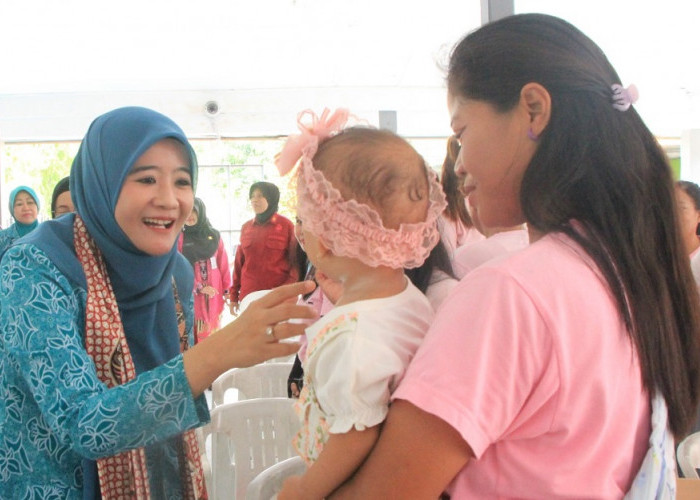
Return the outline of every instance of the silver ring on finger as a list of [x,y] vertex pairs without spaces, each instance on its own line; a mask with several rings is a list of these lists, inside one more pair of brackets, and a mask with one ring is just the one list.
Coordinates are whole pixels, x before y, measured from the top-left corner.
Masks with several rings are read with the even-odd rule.
[[268,325],[265,331],[266,336],[270,339],[277,340],[274,334],[274,325]]

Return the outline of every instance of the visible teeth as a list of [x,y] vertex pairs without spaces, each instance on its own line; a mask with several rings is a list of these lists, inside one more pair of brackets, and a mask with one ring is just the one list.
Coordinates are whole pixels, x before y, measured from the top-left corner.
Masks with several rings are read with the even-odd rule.
[[159,219],[155,219],[145,218],[144,221],[146,224],[156,226],[164,227],[166,228],[171,226],[172,225],[172,221],[166,221]]

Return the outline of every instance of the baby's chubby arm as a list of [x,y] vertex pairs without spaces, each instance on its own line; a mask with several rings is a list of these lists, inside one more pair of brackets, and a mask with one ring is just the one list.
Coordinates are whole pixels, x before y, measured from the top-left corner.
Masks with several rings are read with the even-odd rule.
[[278,500],[315,499],[322,499],[328,496],[349,478],[361,465],[372,449],[379,436],[380,424],[360,431],[353,428],[346,433],[338,434],[331,434],[317,460],[307,471],[303,476],[295,476],[285,481],[283,489],[278,496]]

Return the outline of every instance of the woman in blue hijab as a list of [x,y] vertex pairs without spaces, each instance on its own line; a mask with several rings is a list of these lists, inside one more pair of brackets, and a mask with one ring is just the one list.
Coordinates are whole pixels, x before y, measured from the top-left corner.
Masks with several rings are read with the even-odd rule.
[[33,189],[27,186],[19,186],[11,191],[9,198],[9,209],[15,222],[7,228],[0,231],[0,255],[17,239],[27,234],[35,229],[39,225],[38,221],[39,199]]
[[0,263],[0,389],[0,498],[10,498],[20,490],[32,498],[201,498],[206,495],[199,460],[199,450],[192,430],[210,420],[203,392],[224,370],[291,354],[299,345],[277,341],[303,332],[303,325],[285,322],[290,318],[312,318],[311,310],[284,302],[314,287],[308,282],[283,287],[251,306],[251,310],[192,349],[192,267],[176,249],[176,239],[192,207],[197,173],[196,157],[182,130],[167,117],[146,108],[130,107],[107,112],[92,123],[73,163],[69,185],[77,212],[43,223],[37,230],[8,249]]

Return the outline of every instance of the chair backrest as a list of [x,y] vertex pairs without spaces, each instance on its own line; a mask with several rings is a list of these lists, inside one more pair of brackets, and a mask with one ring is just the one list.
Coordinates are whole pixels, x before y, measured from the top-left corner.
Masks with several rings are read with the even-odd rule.
[[302,475],[306,470],[306,466],[301,457],[295,456],[282,461],[269,467],[257,475],[249,484],[247,490],[246,500],[271,500],[281,491],[284,480],[289,477],[295,475]]
[[[296,356],[296,353],[290,355],[277,358],[273,358],[264,362],[265,363],[269,364],[280,363],[293,363]],[[293,340],[298,341],[298,337],[293,338],[295,339],[290,339]]]
[[212,448],[212,499],[245,499],[248,484],[253,478],[271,465],[296,455],[291,443],[292,439],[300,427],[299,419],[293,410],[294,400],[287,398],[260,398],[224,404],[213,409],[211,413]]
[[700,432],[696,432],[689,435],[678,445],[676,454],[679,465],[684,477],[698,479],[699,477],[698,470],[700,467]]
[[238,313],[239,315],[254,301],[261,298],[271,291],[270,289],[262,290],[251,292],[242,299],[239,304],[239,309]]
[[212,409],[224,403],[226,391],[230,389],[237,389],[239,401],[247,399],[277,397],[287,397],[287,381],[293,365],[290,361],[282,363],[264,363],[245,368],[234,368],[220,375],[212,384]]

